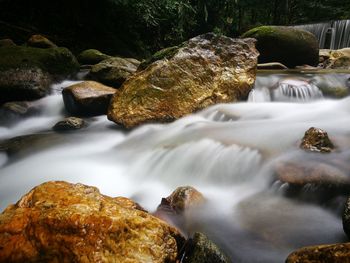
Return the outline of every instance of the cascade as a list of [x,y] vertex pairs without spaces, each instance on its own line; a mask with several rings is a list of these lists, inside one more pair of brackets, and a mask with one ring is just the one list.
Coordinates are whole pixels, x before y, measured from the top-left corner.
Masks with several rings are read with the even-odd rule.
[[311,32],[315,35],[319,42],[319,47],[325,49],[339,49],[343,48],[350,47],[350,20],[338,20],[324,23],[309,24],[293,26],[293,27]]

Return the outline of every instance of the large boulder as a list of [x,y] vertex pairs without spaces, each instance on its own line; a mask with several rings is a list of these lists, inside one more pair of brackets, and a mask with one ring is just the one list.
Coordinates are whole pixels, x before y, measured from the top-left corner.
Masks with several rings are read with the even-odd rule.
[[27,44],[28,46],[40,48],[53,48],[58,47],[54,43],[45,37],[41,35],[37,34],[33,35],[28,39]]
[[47,182],[35,188],[25,195],[14,205],[10,205],[0,216],[0,262],[146,262],[163,263],[176,261],[183,239],[177,230],[162,221],[143,211],[137,209],[133,202],[124,198],[112,198],[100,194],[98,189],[80,184],[71,184],[64,182]]
[[246,99],[255,81],[257,60],[258,54],[254,45],[255,41],[251,39],[234,39],[209,33],[191,39],[166,58],[154,62],[145,69],[136,73],[125,82],[121,88],[121,92],[113,96],[107,118],[126,127],[132,127],[143,123],[154,122],[168,122],[179,118],[183,116],[217,103],[226,103]]
[[128,59],[117,57],[114,57],[104,60],[97,64],[92,67],[90,72],[88,78],[98,81],[106,85],[113,86],[111,87],[119,88],[127,78],[137,70],[138,65]]
[[80,64],[89,65],[94,65],[106,59],[111,58],[111,56],[104,54],[98,50],[94,49],[89,49],[81,52],[77,57],[78,60]]
[[0,104],[7,102],[14,101],[34,100],[42,97],[49,93],[50,84],[52,83],[52,77],[46,72],[39,68],[34,67],[32,68],[15,68],[2,71],[0,69]]
[[306,247],[302,248],[290,254],[287,259],[285,263],[343,263],[350,262],[350,243],[339,243],[341,244],[321,245]]
[[0,71],[3,71],[11,69],[27,69],[38,68],[45,72],[49,73],[55,77],[63,78],[68,76],[77,72],[79,68],[79,64],[76,59],[71,52],[67,49],[62,47],[56,48],[50,48],[46,49],[30,47],[18,46],[11,46],[7,47],[0,47]]
[[262,26],[250,30],[242,35],[242,37],[248,37],[257,39],[257,48],[260,53],[259,59],[259,63],[279,62],[290,68],[305,64],[313,66],[317,66],[319,59],[319,53],[318,42],[316,38],[312,33],[302,30],[289,27],[273,26]]
[[116,93],[117,90],[94,81],[84,81],[84,82],[73,85],[63,89],[62,93],[65,106],[66,110],[70,113],[75,115],[84,116],[101,115],[107,113],[107,109],[111,99],[112,95]]

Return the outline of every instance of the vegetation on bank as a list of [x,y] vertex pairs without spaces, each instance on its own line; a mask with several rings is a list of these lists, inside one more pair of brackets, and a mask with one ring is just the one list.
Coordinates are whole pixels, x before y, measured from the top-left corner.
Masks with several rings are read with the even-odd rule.
[[111,55],[121,55],[131,57],[145,57],[162,48],[176,45],[194,36],[211,31],[231,36],[237,36],[249,29],[264,24],[287,25],[350,18],[350,2],[337,0],[312,0],[308,1],[300,0],[201,0],[73,0],[50,1],[40,0],[1,0],[0,5],[0,38],[11,38],[19,43],[23,42],[34,33],[41,33],[47,36],[59,45],[68,47],[76,53],[88,48],[96,48]]

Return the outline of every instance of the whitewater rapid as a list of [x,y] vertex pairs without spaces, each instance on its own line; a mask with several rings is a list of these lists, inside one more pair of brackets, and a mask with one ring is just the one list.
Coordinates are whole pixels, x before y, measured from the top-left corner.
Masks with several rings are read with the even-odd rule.
[[[132,131],[122,129],[102,116],[87,119],[88,127],[82,130],[60,135],[59,140],[48,147],[17,156],[9,156],[0,152],[0,210],[14,202],[36,185],[51,180],[62,180],[96,186],[102,193],[112,196],[124,196],[132,198],[150,211],[154,211],[162,198],[169,195],[176,187],[186,185],[194,186],[205,195],[209,202],[206,208],[188,216],[188,231],[203,230],[237,262],[281,262],[292,250],[305,245],[340,242],[344,239],[340,218],[330,211],[316,205],[297,202],[283,197],[273,186],[272,164],[285,156],[304,156],[298,147],[305,131],[312,126],[326,130],[338,148],[337,157],[350,160],[350,97],[334,100],[311,96],[309,101],[272,101],[265,98],[271,92],[264,84],[262,77],[254,92],[260,93],[259,99],[248,102],[216,105],[169,124],[156,124],[144,125]],[[8,127],[0,127],[0,140],[30,134],[52,134],[51,127],[66,115],[59,90],[74,82],[65,82],[53,87],[57,92],[36,102],[42,110],[40,115],[31,117]]]

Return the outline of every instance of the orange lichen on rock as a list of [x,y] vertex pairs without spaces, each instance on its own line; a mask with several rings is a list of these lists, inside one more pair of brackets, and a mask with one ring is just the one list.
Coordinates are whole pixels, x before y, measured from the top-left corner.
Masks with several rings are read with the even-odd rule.
[[124,198],[112,198],[100,194],[97,188],[78,184],[72,184],[65,182],[48,182],[36,187],[23,197],[14,205],[10,205],[0,216],[0,262],[175,262],[179,248],[178,242],[184,241],[178,231],[164,222],[143,211],[137,209],[137,204]]

